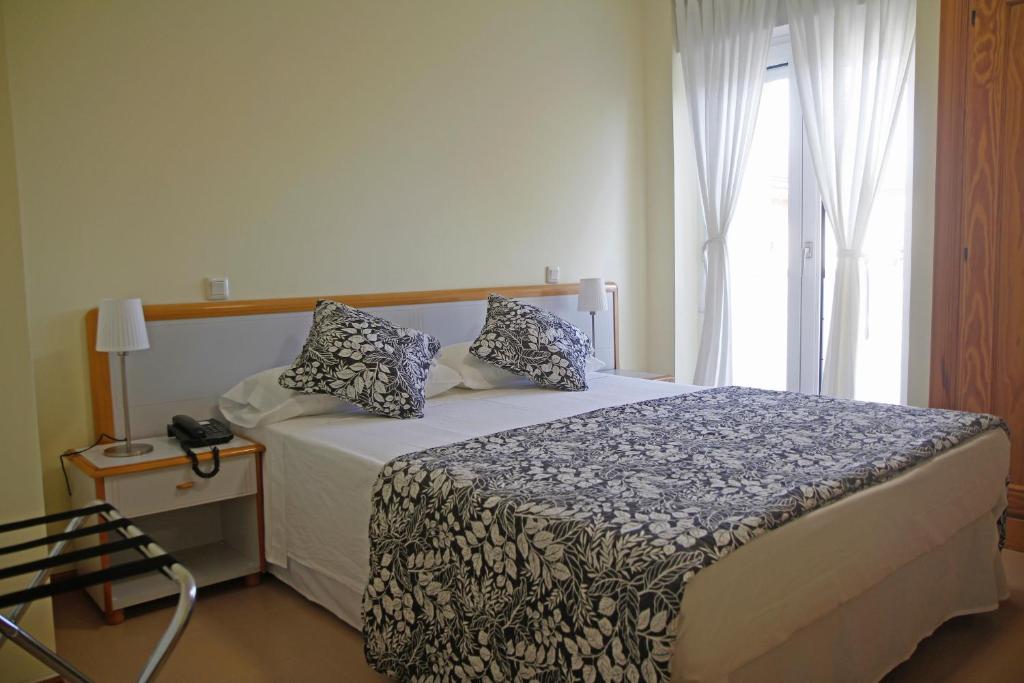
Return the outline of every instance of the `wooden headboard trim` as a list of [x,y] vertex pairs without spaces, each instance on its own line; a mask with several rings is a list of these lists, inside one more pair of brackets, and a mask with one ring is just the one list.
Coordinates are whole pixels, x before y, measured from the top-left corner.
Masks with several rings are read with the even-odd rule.
[[[368,308],[484,300],[492,293],[518,298],[573,295],[578,294],[579,284],[533,285],[403,292],[228,301],[209,301],[190,303],[144,305],[144,315],[148,321],[191,319],[303,312],[312,310],[318,300],[325,299],[336,300],[357,308]],[[93,308],[86,315],[87,350],[89,355],[90,387],[94,430],[97,438],[102,434],[113,435],[114,425],[113,402],[108,353],[95,351],[98,309]],[[612,299],[614,352],[614,365],[619,367],[619,301],[617,283],[610,282],[605,286]]]

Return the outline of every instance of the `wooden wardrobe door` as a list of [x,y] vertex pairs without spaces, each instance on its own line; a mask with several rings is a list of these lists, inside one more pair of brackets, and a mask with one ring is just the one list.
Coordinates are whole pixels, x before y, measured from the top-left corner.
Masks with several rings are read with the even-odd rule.
[[997,266],[997,228],[1000,151],[1002,124],[1003,74],[1005,47],[1001,37],[1006,0],[975,0],[971,5],[971,25],[967,33],[968,45],[964,121],[962,236],[963,256],[960,297],[958,371],[956,409],[988,413],[992,408],[993,347]]
[[1005,46],[1004,57],[1000,143],[1001,160],[998,181],[999,210],[997,222],[998,249],[993,377],[992,411],[1006,419],[1010,426],[1012,449],[1011,480],[1018,484],[1024,484],[1024,0],[1009,1],[1005,7],[1003,42]]
[[937,117],[935,210],[929,403],[932,407],[954,409],[959,408],[959,355],[961,271],[963,264],[963,187],[964,169],[967,49],[970,25],[968,0],[942,0],[940,22],[939,78]]
[[1010,544],[1024,550],[1024,0],[943,0],[940,36],[940,67],[932,342],[931,402],[933,406],[994,413],[1006,419],[1011,429],[1011,478],[1008,513],[1016,520],[1010,527]]

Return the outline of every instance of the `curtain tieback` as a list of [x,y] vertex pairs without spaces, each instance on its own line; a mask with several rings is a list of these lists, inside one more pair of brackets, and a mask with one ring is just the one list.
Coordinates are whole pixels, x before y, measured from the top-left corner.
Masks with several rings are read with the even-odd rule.
[[702,276],[700,280],[700,287],[698,309],[699,314],[705,312],[705,302],[707,290],[707,281],[709,273],[708,250],[709,246],[713,243],[719,243],[724,250],[726,246],[725,236],[721,234],[707,238],[704,242],[701,251],[701,258],[703,267]]
[[867,255],[855,249],[838,249],[838,258],[847,258],[855,260],[860,268],[862,268],[864,276],[863,279],[864,295],[863,300],[863,313],[860,317],[863,325],[863,333],[864,339],[870,339],[870,333],[869,321],[870,313],[870,272],[867,266]]
[[721,234],[705,239],[702,248],[702,257],[705,277],[707,277],[709,269],[708,252],[710,245],[715,244],[720,245],[723,250],[727,247],[725,236]]
[[725,247],[726,245],[725,235],[717,235],[706,239],[702,246],[702,251],[705,255],[710,245],[714,243],[718,243]]

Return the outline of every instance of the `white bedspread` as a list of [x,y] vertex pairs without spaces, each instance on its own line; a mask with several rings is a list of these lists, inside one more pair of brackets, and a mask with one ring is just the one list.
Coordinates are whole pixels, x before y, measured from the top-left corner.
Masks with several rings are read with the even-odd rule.
[[[689,585],[684,598],[673,680],[726,680],[794,635],[813,625],[949,542],[958,532],[974,525],[983,545],[995,532],[994,520],[1005,503],[1004,481],[1009,459],[1008,441],[1002,432],[988,432],[891,481],[807,515],[756,540],[700,573]],[[368,575],[368,532],[371,486],[383,464],[394,457],[499,431],[547,421],[600,408],[692,391],[695,387],[596,374],[589,392],[572,393],[530,388],[482,391],[456,390],[430,400],[422,420],[390,420],[355,412],[289,420],[245,434],[267,446],[264,466],[266,549],[268,562],[291,571],[293,581],[307,583],[306,593],[331,594],[329,608],[357,628],[360,624],[360,597]],[[971,588],[969,596],[952,603],[958,611],[990,610],[1005,591],[997,554],[990,557],[983,555],[966,570],[974,573],[960,582]],[[913,629],[935,628],[933,615],[908,620],[906,640],[914,644],[926,634]],[[906,572],[899,579],[909,583],[936,570],[933,563],[920,571]],[[898,650],[884,666],[893,666],[910,653]]]

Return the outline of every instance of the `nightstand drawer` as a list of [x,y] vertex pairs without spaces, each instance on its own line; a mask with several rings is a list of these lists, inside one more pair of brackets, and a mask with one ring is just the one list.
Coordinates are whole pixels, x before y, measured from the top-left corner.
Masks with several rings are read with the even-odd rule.
[[[115,505],[126,516],[133,517],[213,502],[257,493],[257,484],[255,467],[256,459],[252,454],[222,459],[219,473],[211,479],[198,478],[188,466],[157,469],[106,478],[106,499]],[[205,470],[211,466],[208,461],[201,463],[201,468]]]

